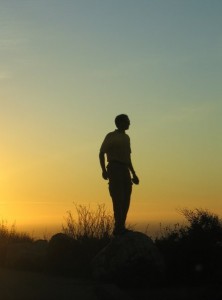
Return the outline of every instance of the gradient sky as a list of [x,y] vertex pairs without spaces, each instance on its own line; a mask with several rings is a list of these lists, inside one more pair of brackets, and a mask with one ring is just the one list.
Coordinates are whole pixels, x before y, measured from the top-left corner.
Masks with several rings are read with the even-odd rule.
[[74,210],[73,202],[94,206],[102,202],[111,210],[111,202],[107,188],[107,182],[102,179],[98,158],[98,152],[105,134],[115,129],[113,120],[118,113],[125,113],[129,115],[131,122],[129,133],[131,138],[133,163],[141,182],[139,186],[134,187],[128,220],[135,223],[168,222],[181,218],[177,210],[181,208],[206,208],[222,216],[222,154],[222,99],[222,0],[216,0],[34,0],[0,0],[0,202],[0,218],[35,231],[36,225],[46,228],[56,224],[60,227],[68,210]]

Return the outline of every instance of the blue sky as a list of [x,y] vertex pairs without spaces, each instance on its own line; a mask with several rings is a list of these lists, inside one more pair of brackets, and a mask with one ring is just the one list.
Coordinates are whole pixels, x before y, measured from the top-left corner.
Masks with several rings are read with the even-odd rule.
[[[206,206],[221,213],[220,201],[221,197],[221,121],[222,37],[221,1],[190,0],[134,1],[128,0],[108,1],[87,0],[76,1],[40,0],[36,1],[14,0],[0,0],[0,125],[3,129],[0,134],[1,142],[1,181],[2,217],[28,223],[32,219],[38,221],[39,215],[55,221],[70,208],[73,201],[110,203],[107,187],[102,180],[98,163],[98,150],[105,134],[114,129],[113,119],[119,113],[128,113],[132,124],[129,132],[132,141],[133,159],[138,174],[141,178],[141,187],[135,188],[132,219],[175,219],[175,209],[178,205],[192,207]],[[26,209],[15,209],[14,204],[29,203]],[[52,213],[47,205],[53,203],[57,206]],[[84,188],[85,182],[89,182],[88,189]],[[31,211],[39,212],[33,217]]]

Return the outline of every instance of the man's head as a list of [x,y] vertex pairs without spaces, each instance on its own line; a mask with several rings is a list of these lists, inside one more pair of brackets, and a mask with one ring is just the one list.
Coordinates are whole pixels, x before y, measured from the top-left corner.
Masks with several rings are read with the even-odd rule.
[[125,114],[121,114],[117,116],[116,115],[115,121],[116,127],[120,130],[125,130],[129,129],[130,121],[127,115]]

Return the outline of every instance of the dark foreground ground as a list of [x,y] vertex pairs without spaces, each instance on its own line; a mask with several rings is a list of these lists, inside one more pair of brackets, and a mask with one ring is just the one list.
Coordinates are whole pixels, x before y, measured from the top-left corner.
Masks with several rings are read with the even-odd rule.
[[214,285],[186,286],[151,288],[134,288],[122,289],[112,284],[104,284],[96,282],[92,280],[80,279],[51,275],[47,274],[13,270],[0,268],[0,299],[3,300],[59,300],[95,300],[156,300],[222,300],[222,286],[218,285]]

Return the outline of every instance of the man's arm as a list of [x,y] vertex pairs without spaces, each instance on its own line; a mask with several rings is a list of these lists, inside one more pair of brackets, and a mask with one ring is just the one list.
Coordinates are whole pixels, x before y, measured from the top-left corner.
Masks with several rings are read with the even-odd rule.
[[139,179],[136,174],[132,164],[131,157],[130,158],[129,167],[130,173],[131,171],[133,178],[132,176],[132,181],[133,183],[138,185],[139,183]]
[[106,181],[108,178],[108,176],[105,164],[105,153],[101,151],[100,151],[99,155],[100,165],[102,169],[102,176]]

